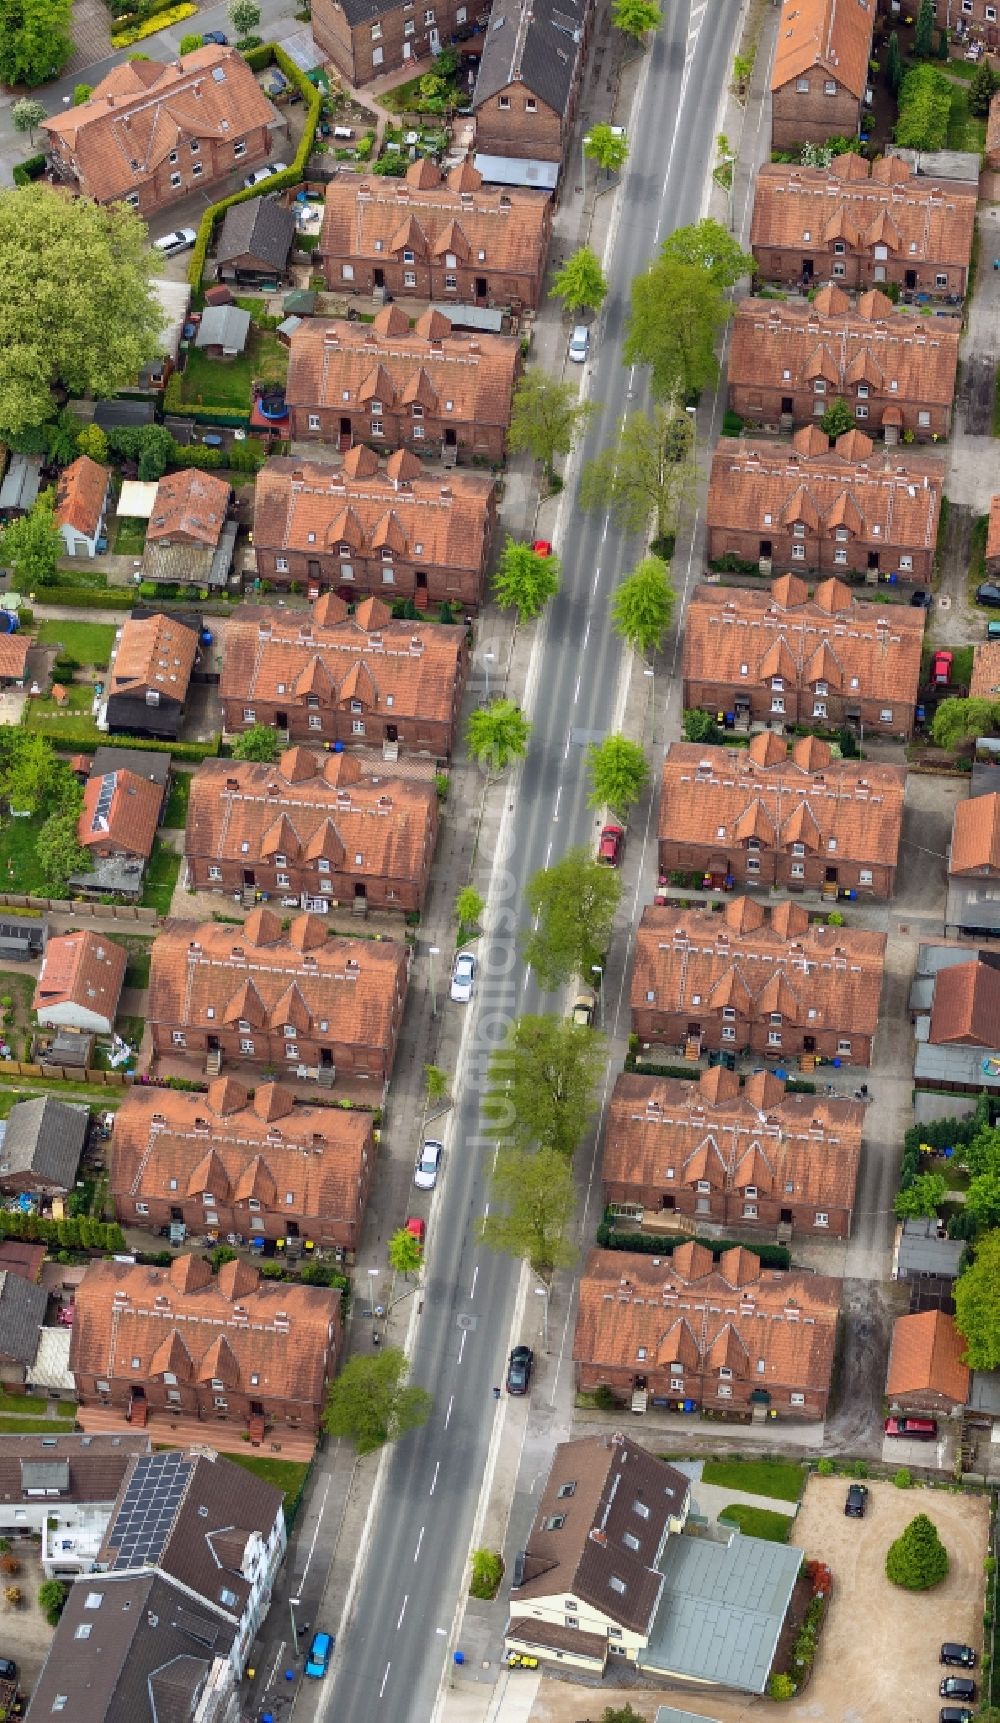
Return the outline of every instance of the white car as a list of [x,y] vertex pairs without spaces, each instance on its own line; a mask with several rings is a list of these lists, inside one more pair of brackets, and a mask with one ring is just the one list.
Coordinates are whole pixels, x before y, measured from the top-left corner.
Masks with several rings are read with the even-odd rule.
[[183,228],[167,234],[153,242],[153,248],[166,258],[191,248],[195,245],[197,238],[196,230],[189,228]]
[[571,336],[568,349],[568,356],[571,362],[585,363],[589,355],[590,341],[590,332],[588,327],[584,325],[579,325],[574,328]]
[[280,173],[287,171],[287,164],[279,161],[269,164],[254,171],[246,177],[243,182],[244,188],[249,189]]
[[443,1152],[443,1145],[439,1140],[427,1139],[417,1160],[414,1173],[414,1185],[420,1190],[431,1190],[435,1187]]
[[460,951],[455,958],[451,977],[450,1000],[461,1003],[468,1003],[472,1000],[476,975],[476,960],[470,951]]

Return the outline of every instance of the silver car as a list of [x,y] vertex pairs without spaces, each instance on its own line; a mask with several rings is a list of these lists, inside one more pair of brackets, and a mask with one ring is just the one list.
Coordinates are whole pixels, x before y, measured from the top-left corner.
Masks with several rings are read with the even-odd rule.
[[420,1190],[431,1190],[435,1187],[443,1152],[443,1144],[435,1139],[426,1139],[416,1163],[414,1174],[414,1185]]
[[468,1003],[472,1000],[476,975],[476,960],[472,953],[467,951],[460,951],[455,958],[451,977],[450,1000],[461,1003]]
[[255,170],[245,178],[243,182],[244,188],[249,189],[280,173],[287,171],[287,164],[277,161]]
[[590,332],[588,327],[584,325],[579,325],[574,328],[569,342],[568,355],[571,362],[585,363],[589,355],[590,339]]
[[167,234],[153,242],[153,249],[166,258],[193,247],[197,239],[197,232],[192,228],[183,228]]

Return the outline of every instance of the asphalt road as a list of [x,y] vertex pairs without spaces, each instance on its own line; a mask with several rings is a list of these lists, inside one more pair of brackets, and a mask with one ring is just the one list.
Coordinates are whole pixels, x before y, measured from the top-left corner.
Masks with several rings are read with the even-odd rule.
[[[447,1167],[433,1223],[434,1246],[413,1355],[412,1379],[432,1389],[436,1405],[427,1426],[402,1441],[388,1459],[388,1476],[349,1626],[343,1636],[319,1716],[325,1719],[377,1719],[397,1723],[430,1717],[444,1666],[453,1651],[451,1631],[497,1411],[491,1388],[502,1381],[518,1279],[518,1265],[476,1246],[475,1225],[484,1208],[492,1148],[479,1134],[479,1076],[506,1022],[521,1011],[552,1007],[538,996],[514,949],[513,926],[522,919],[523,888],[532,873],[572,845],[591,842],[596,824],[586,801],[584,741],[611,729],[623,650],[608,621],[608,598],[639,552],[600,516],[581,515],[571,494],[563,516],[562,585],[546,620],[531,746],[521,773],[505,867],[491,897],[493,935],[481,952],[481,980],[447,1147]],[[644,405],[644,384],[622,368],[620,350],[629,285],[669,230],[699,218],[705,176],[714,156],[715,111],[731,65],[740,0],[674,0],[653,46],[641,106],[631,126],[632,148],[608,270],[610,289],[587,380],[589,397],[599,404],[587,433],[585,459],[613,442],[624,411]]]

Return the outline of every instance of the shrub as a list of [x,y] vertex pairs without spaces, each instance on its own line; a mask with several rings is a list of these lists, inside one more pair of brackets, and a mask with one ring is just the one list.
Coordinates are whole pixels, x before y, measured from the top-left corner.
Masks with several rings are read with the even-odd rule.
[[472,1597],[483,1600],[491,1600],[497,1595],[503,1576],[503,1563],[501,1554],[482,1548],[475,1551],[472,1558],[472,1573],[469,1591]]
[[178,52],[182,57],[187,54],[195,51],[203,46],[203,38],[201,34],[195,33],[190,33],[182,36],[180,43]]
[[13,181],[16,186],[22,187],[41,177],[44,172],[46,161],[45,154],[36,154],[13,166]]
[[900,1489],[908,1489],[912,1487],[912,1475],[910,1469],[903,1466],[896,1471],[893,1479],[894,1485]]
[[918,1514],[888,1549],[885,1561],[886,1574],[891,1583],[908,1590],[919,1591],[930,1589],[943,1581],[949,1571],[949,1558],[932,1521],[924,1514]]
[[899,117],[895,129],[895,140],[897,146],[929,151],[943,149],[946,143],[951,102],[951,92],[948,80],[937,67],[925,63],[909,70],[904,76],[899,97]]
[[825,1457],[820,1459],[817,1465],[817,1473],[821,1476],[829,1476],[834,1474],[836,1469],[835,1464],[831,1459]]
[[767,1691],[770,1698],[779,1701],[790,1700],[796,1694],[796,1685],[791,1676],[785,1673],[773,1673],[769,1679]]
[[18,1574],[21,1570],[21,1564],[19,1560],[12,1555],[6,1555],[0,1558],[0,1573],[6,1576],[12,1577]]
[[86,83],[80,83],[74,86],[73,101],[73,105],[76,106],[82,105],[89,100],[93,92],[93,86]]
[[242,442],[234,443],[229,451],[228,464],[234,472],[250,473],[257,472],[266,459],[266,449],[256,438]]
[[866,1479],[869,1474],[869,1469],[867,1463],[863,1461],[856,1461],[852,1468],[852,1473],[855,1478],[860,1479]]
[[197,4],[185,3],[171,6],[152,17],[112,34],[112,46],[116,49],[127,47],[132,43],[158,32],[169,24],[180,22],[196,14],[198,9]]
[[37,1597],[39,1606],[48,1624],[54,1628],[58,1623],[68,1595],[68,1586],[56,1579],[47,1579],[39,1587]]
[[213,469],[222,466],[224,457],[221,449],[200,444],[178,445],[171,457],[171,464],[181,468],[192,468],[204,470]]

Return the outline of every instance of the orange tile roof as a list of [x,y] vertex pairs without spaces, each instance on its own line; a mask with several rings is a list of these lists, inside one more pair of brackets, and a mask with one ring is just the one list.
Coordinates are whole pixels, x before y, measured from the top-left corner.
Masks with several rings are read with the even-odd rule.
[[83,805],[77,828],[77,840],[84,848],[110,846],[127,854],[148,859],[156,832],[164,795],[160,785],[127,769],[120,769],[88,780],[84,790]]
[[942,968],[935,976],[929,1033],[929,1042],[936,1045],[958,1044],[995,1049],[1000,1048],[1000,971],[989,964],[971,958],[970,961]]
[[24,680],[26,671],[26,659],[32,643],[24,634],[0,635],[0,679],[20,681]]
[[412,166],[404,180],[391,182],[377,176],[361,177],[355,172],[337,174],[327,187],[325,216],[318,253],[322,257],[378,261],[400,256],[404,247],[412,249],[418,260],[441,265],[446,253],[453,252],[461,263],[475,264],[482,250],[487,270],[535,276],[543,259],[548,221],[548,193],[528,189],[484,187],[477,171],[466,162],[445,177],[426,159]]
[[[725,1250],[715,1265],[710,1250],[691,1241],[677,1247],[669,1259],[597,1248],[589,1254],[579,1285],[579,1306],[573,1352],[574,1361],[627,1369],[640,1367],[640,1347],[649,1368],[662,1369],[678,1359],[692,1370],[708,1370],[719,1343],[728,1341],[727,1360],[736,1380],[752,1380],[762,1388],[787,1384],[798,1390],[827,1391],[830,1381],[842,1282],[832,1276],[761,1269],[759,1259],[740,1245]],[[766,1362],[763,1373],[756,1368],[760,1358]]]
[[339,542],[347,541],[355,555],[378,555],[382,544],[390,542],[399,558],[438,567],[480,572],[489,535],[494,481],[489,475],[461,470],[431,472],[413,455],[404,450],[391,457],[387,471],[370,448],[357,446],[340,465],[303,460],[300,456],[273,458],[257,474],[254,505],[254,546],[262,549],[336,556]]
[[227,481],[196,469],[184,469],[164,476],[158,483],[146,537],[148,542],[168,541],[193,543],[214,547],[218,544],[226,518],[231,488]]
[[185,840],[185,856],[235,861],[248,868],[276,851],[299,863],[323,856],[335,871],[344,866],[366,878],[420,880],[429,868],[436,825],[436,793],[432,784],[384,773],[363,775],[359,761],[347,752],[319,757],[294,747],[272,765],[226,760],[206,760],[192,779]]
[[270,1400],[284,1399],[293,1405],[320,1405],[340,1330],[340,1293],[332,1289],[262,1281],[257,1270],[244,1260],[229,1262],[214,1276],[206,1258],[184,1254],[168,1270],[111,1261],[93,1263],[76,1290],[69,1366],[77,1374],[109,1379],[131,1378],[139,1384],[170,1369],[182,1382],[205,1383],[220,1375],[228,1388]]
[[135,695],[141,698],[148,689],[158,690],[170,698],[184,702],[198,650],[198,638],[194,631],[177,620],[163,615],[153,615],[141,619],[130,617],[123,623],[110,667],[109,690],[112,695]]
[[289,1091],[276,1083],[260,1084],[253,1096],[233,1079],[217,1079],[205,1094],[179,1093],[163,1089],[129,1088],[114,1121],[111,1190],[115,1197],[170,1199],[170,1191],[199,1196],[206,1187],[195,1176],[209,1152],[214,1157],[212,1194],[223,1202],[258,1200],[263,1212],[293,1211],[327,1220],[355,1221],[366,1169],[374,1154],[371,1113],[298,1103]]
[[988,166],[995,168],[1000,157],[1000,91],[991,98],[988,117],[985,148]]
[[1000,558],[1000,493],[991,497],[988,521],[988,528],[985,555],[988,560]]
[[955,809],[948,874],[1000,877],[1000,794],[996,792],[959,801]]
[[[912,607],[856,600],[841,582],[823,581],[810,599],[807,585],[794,577],[781,577],[767,590],[701,585],[695,588],[685,614],[684,677],[691,680],[756,686],[780,672],[803,686],[818,648],[829,644],[851,691],[857,681],[858,696],[915,703],[919,680],[925,613]],[[768,667],[768,659],[777,647],[781,649],[789,666],[784,673]],[[832,592],[833,602],[822,602]]]
[[924,318],[907,311],[897,311],[889,299],[876,290],[863,295],[855,307],[841,289],[831,285],[820,290],[812,304],[749,298],[738,304],[733,324],[727,370],[730,387],[811,388],[815,379],[826,379],[829,394],[839,395],[863,381],[877,394],[919,401],[921,406],[950,407],[954,396],[961,324],[959,317]]
[[59,480],[56,495],[55,519],[58,526],[69,525],[82,535],[95,537],[108,491],[110,470],[82,454],[64,469]]
[[33,1000],[33,1009],[40,1013],[64,1003],[71,1003],[101,1014],[111,1020],[115,1017],[122,988],[128,955],[126,950],[103,935],[88,929],[52,938],[48,942]]
[[762,439],[722,438],[713,453],[706,518],[710,530],[776,530],[802,519],[810,532],[829,539],[837,528],[847,526],[853,540],[885,550],[889,547],[912,551],[934,548],[944,481],[944,456],[907,450],[894,457],[884,450],[877,459],[857,460],[849,458],[849,444],[818,455]]
[[956,1328],[954,1317],[941,1310],[929,1310],[899,1317],[894,1321],[886,1387],[889,1399],[928,1392],[939,1394],[962,1406],[967,1402],[971,1377],[969,1367],[961,1361],[965,1350],[965,1341]]
[[814,68],[836,80],[860,100],[868,83],[876,0],[784,0],[779,26],[771,79],[772,93]]
[[325,707],[353,697],[352,684],[363,674],[365,704],[382,715],[450,722],[455,688],[462,666],[463,638],[460,628],[422,621],[392,620],[388,608],[376,599],[360,604],[350,618],[346,606],[333,595],[323,595],[313,608],[312,616],[293,617],[287,610],[240,607],[225,629],[220,697],[302,703],[308,692],[317,694]]
[[801,249],[804,233],[811,232],[812,244],[820,246],[846,236],[851,251],[866,250],[881,242],[912,264],[931,263],[966,268],[970,259],[977,201],[977,184],[942,180],[914,174],[898,157],[883,157],[870,165],[854,154],[835,158],[827,169],[766,162],[757,172],[751,230],[751,249]]
[[253,911],[242,927],[168,919],[152,946],[147,1016],[152,1025],[205,1028],[248,1020],[252,1027],[278,1032],[285,1023],[347,1046],[389,1048],[398,1001],[406,994],[409,949],[400,942],[329,937],[323,917],[299,914],[284,933],[278,916],[266,909]]
[[[735,1003],[740,1014],[751,1018],[778,1009],[793,1022],[815,1031],[850,1028],[855,1034],[873,1036],[877,1025],[886,935],[864,929],[809,924],[807,912],[798,904],[783,903],[766,910],[755,899],[730,898],[722,916],[700,908],[681,910],[649,905],[645,910],[637,933],[631,992],[632,1008],[705,1014]],[[779,985],[783,996],[780,1006],[772,1003],[771,993]]]
[[1000,641],[990,640],[976,644],[974,652],[973,669],[969,690],[969,698],[997,699],[1000,694]]
[[412,399],[409,393],[424,377],[430,384],[433,414],[468,423],[508,426],[511,398],[519,362],[518,344],[513,338],[453,331],[449,320],[431,314],[423,316],[412,331],[405,315],[396,304],[385,308],[372,324],[305,319],[291,337],[286,397],[291,406],[330,408],[336,411],[369,399],[374,391],[367,386],[377,366],[385,375],[381,397],[386,407]]
[[838,858],[865,863],[876,861],[895,866],[901,834],[906,768],[833,759],[828,747],[809,738],[779,759],[773,757],[772,739],[765,734],[754,740],[746,752],[682,742],[670,745],[662,767],[659,838],[709,846],[734,840],[737,827],[755,807],[763,811],[769,833],[767,847],[784,849],[804,836],[790,827],[806,809],[814,835],[807,845],[826,852],[831,838],[835,839]]
[[[603,1147],[602,1177],[607,1185],[661,1186],[670,1178],[680,1187],[705,1178],[718,1190],[753,1184],[765,1195],[783,1195],[793,1185],[795,1200],[821,1208],[852,1205],[860,1155],[864,1115],[862,1103],[839,1098],[786,1094],[784,1083],[770,1073],[755,1073],[741,1089],[737,1075],[717,1067],[698,1082],[630,1074],[619,1075],[611,1099]],[[695,1159],[708,1142],[711,1148],[705,1166],[696,1168]]]
[[88,101],[51,117],[42,124],[58,157],[74,168],[83,192],[100,203],[122,199],[153,176],[179,144],[191,140],[236,140],[250,131],[271,124],[275,112],[247,63],[234,49],[212,45],[200,49],[172,62],[132,61],[114,68],[94,89]]

